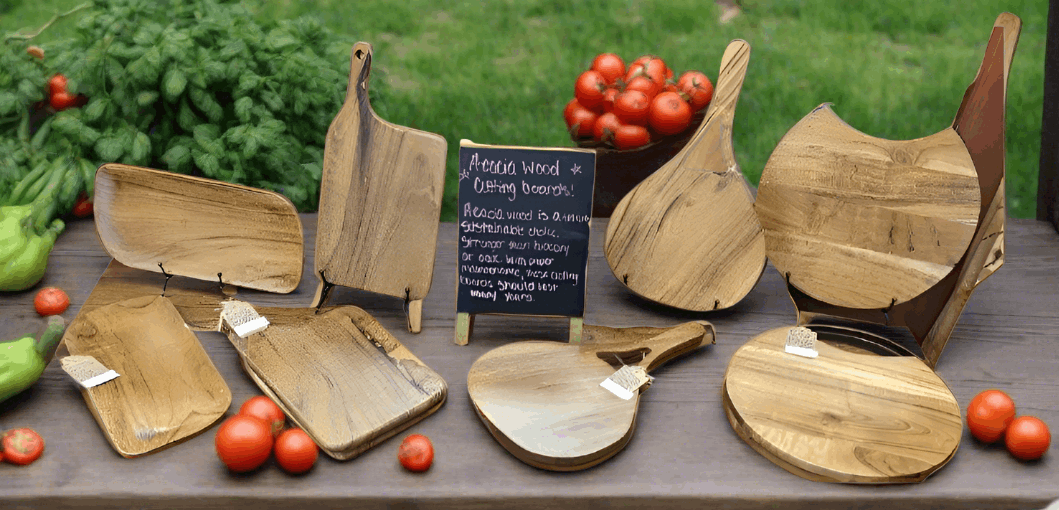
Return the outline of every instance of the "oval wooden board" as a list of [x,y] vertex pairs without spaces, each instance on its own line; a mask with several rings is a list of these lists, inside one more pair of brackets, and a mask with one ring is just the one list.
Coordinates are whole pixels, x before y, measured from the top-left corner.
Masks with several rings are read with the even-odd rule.
[[417,358],[373,318],[358,307],[340,306],[318,314],[314,308],[256,308],[257,313],[267,318],[271,324],[263,331],[243,339],[229,331],[225,331],[255,383],[281,406],[291,419],[308,433],[326,454],[340,460],[353,458],[439,409],[447,397],[447,385],[441,377]]
[[[345,103],[327,131],[313,272],[328,283],[403,298],[407,301],[420,301],[426,297],[431,284],[444,185],[447,143],[440,135],[392,124],[379,118],[371,108],[368,95],[368,78],[371,66],[372,46],[361,41],[353,47],[350,78]],[[419,332],[419,313],[410,311],[409,323],[413,332]],[[316,306],[326,297],[318,291]]]
[[155,295],[130,299],[98,308],[78,316],[64,336],[65,346],[71,355],[92,356],[106,367],[120,374],[116,379],[88,389],[79,387],[90,410],[114,449],[124,457],[134,457],[165,447],[201,432],[223,416],[231,404],[232,396],[226,383],[193,333],[186,326],[176,309],[168,299]]
[[692,322],[669,328],[635,328],[617,329],[585,325],[583,342],[579,345],[544,341],[525,341],[513,343],[491,350],[476,360],[468,375],[468,391],[476,411],[493,436],[510,452],[525,463],[544,469],[566,471],[585,469],[604,461],[619,452],[632,437],[639,403],[638,391],[630,400],[624,400],[599,385],[617,370],[607,359],[642,366],[649,371],[672,358],[714,341],[713,325]]
[[818,358],[807,358],[783,352],[789,326],[764,332],[739,349],[729,362],[722,391],[725,410],[735,432],[758,452],[789,471],[812,480],[860,483],[919,482],[945,464],[955,453],[962,435],[962,416],[957,401],[943,381],[922,361],[912,356],[882,356],[873,353],[852,351],[817,341]]
[[148,271],[180,275],[208,281],[218,281],[218,272],[223,282],[249,288],[278,293],[291,293],[300,283],[304,256],[302,227],[296,209],[288,199],[277,193],[234,184],[150,169],[117,164],[105,164],[97,170],[95,182],[95,220],[99,237],[106,251],[125,266]]
[[951,128],[918,140],[891,141],[869,136],[849,127],[825,103],[803,118],[784,136],[768,160],[759,183],[756,207],[764,232],[768,255],[781,274],[788,275],[790,283],[811,297],[834,305],[860,309],[887,308],[918,296],[947,276],[966,251],[976,228],[981,207],[979,182],[972,159],[959,135]]
[[685,310],[704,311],[730,307],[747,295],[761,277],[766,261],[764,237],[754,209],[752,194],[735,160],[731,137],[735,107],[748,64],[750,48],[745,41],[736,40],[729,45],[723,56],[715,94],[700,128],[680,153],[642,182],[621,200],[611,216],[605,239],[604,254],[613,273],[624,285],[637,294],[653,301]]

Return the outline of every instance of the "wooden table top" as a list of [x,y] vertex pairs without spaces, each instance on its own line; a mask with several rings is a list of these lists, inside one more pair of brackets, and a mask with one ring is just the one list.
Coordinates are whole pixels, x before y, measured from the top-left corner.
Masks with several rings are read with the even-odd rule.
[[[433,285],[423,307],[423,333],[408,333],[400,300],[337,288],[327,304],[354,304],[366,310],[449,383],[448,402],[435,414],[350,462],[339,462],[323,456],[311,472],[301,477],[286,476],[271,459],[264,468],[246,475],[230,475],[214,453],[215,427],[174,447],[135,459],[123,459],[109,446],[74,383],[53,360],[36,386],[0,406],[0,430],[28,425],[41,433],[47,444],[43,458],[26,468],[0,463],[0,508],[205,508],[460,507],[515,508],[626,505],[642,508],[892,508],[1042,508],[1059,497],[1059,447],[1035,463],[1018,462],[999,445],[979,446],[964,427],[962,443],[953,460],[920,485],[858,486],[811,482],[788,473],[753,451],[729,426],[722,407],[720,388],[727,362],[739,346],[767,329],[794,324],[795,313],[779,275],[770,265],[758,285],[736,307],[716,313],[690,313],[659,306],[633,296],[612,275],[601,253],[606,219],[593,220],[585,323],[612,326],[665,326],[702,318],[716,325],[718,342],[655,371],[656,381],[642,398],[636,433],[624,451],[597,467],[574,473],[549,472],[524,465],[500,446],[477,418],[467,395],[466,377],[473,360],[490,349],[517,339],[566,339],[566,321],[557,319],[479,316],[469,346],[453,345],[457,225],[442,223]],[[977,392],[996,387],[1009,392],[1021,413],[1039,416],[1059,435],[1059,237],[1050,224],[1031,220],[1008,220],[1006,264],[974,293],[937,368],[963,408]],[[92,220],[74,220],[57,242],[43,284],[65,288],[73,303],[64,316],[72,320],[111,259],[100,246]],[[244,400],[260,393],[240,367],[234,347],[218,332],[197,335],[234,394],[231,415]],[[316,215],[301,215],[307,239],[302,284],[289,296],[239,289],[241,298],[257,305],[309,306],[318,280],[311,275]],[[0,339],[14,339],[36,329],[40,321],[31,305],[35,290],[0,297]],[[405,472],[395,459],[400,438],[410,433],[426,434],[437,450],[434,466],[423,475]]]

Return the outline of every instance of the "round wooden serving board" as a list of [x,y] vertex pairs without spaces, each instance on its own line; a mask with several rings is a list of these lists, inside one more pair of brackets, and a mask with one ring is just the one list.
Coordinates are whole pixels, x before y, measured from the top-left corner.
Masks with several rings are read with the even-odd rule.
[[947,386],[922,360],[912,356],[889,356],[830,345],[825,341],[817,341],[818,358],[806,358],[783,351],[790,326],[766,331],[736,351],[726,372],[722,395],[726,413],[736,433],[758,452],[789,471],[812,480],[855,483],[892,483],[921,481],[951,459],[962,437],[962,420],[959,405]]
[[749,61],[750,46],[745,42],[737,39],[728,46],[723,56],[715,94],[702,125],[682,151],[626,195],[614,210],[606,233],[604,253],[614,276],[633,292],[652,301],[687,310],[704,311],[727,308],[741,300],[759,280],[766,262],[764,237],[753,206],[753,197],[735,159],[731,138],[735,107]]
[[961,137],[951,128],[924,138],[906,141],[891,141],[869,136],[849,127],[825,103],[811,112],[788,131],[771,155],[760,178],[756,207],[764,232],[768,256],[792,285],[814,298],[838,306],[866,309],[885,309],[917,297],[950,273],[966,252],[976,228],[981,207],[981,193],[974,165]]

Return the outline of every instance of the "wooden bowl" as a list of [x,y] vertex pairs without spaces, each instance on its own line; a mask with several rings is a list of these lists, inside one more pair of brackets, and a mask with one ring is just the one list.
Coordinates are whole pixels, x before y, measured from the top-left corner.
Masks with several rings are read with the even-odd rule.
[[616,206],[628,192],[677,154],[686,144],[705,118],[706,107],[694,114],[690,126],[680,134],[662,137],[640,148],[628,150],[618,150],[590,139],[574,140],[578,147],[596,149],[595,179],[592,217],[610,217]]

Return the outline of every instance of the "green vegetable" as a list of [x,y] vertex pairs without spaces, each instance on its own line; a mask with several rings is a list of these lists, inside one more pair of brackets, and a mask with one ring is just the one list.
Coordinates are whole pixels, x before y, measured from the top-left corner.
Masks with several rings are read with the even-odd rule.
[[37,381],[54,355],[65,327],[65,322],[62,316],[50,316],[44,330],[37,340],[30,335],[17,340],[0,343],[0,402],[5,401],[28,388]]
[[60,219],[53,219],[57,205],[55,198],[57,186],[52,184],[47,191],[31,204],[0,207],[0,291],[20,291],[33,286],[43,277],[51,250],[59,233],[66,227]]

